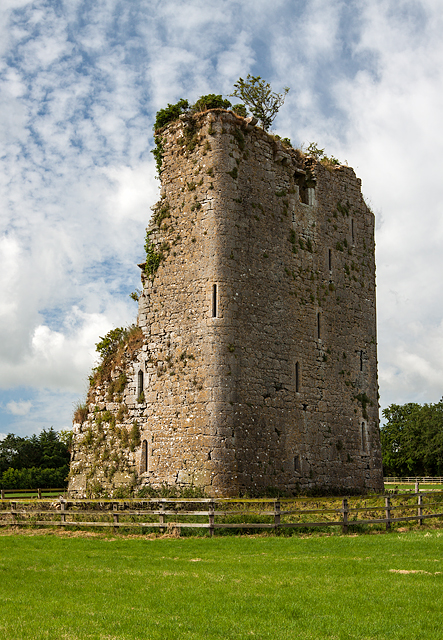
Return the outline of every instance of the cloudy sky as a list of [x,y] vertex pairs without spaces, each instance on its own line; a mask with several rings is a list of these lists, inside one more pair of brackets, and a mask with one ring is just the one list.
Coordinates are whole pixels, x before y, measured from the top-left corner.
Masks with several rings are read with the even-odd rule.
[[436,402],[443,396],[443,177],[443,12],[440,0],[144,0],[0,0],[0,432],[27,435],[51,426],[59,430],[70,426],[73,404],[84,397],[96,341],[111,328],[131,323],[136,315],[136,304],[128,296],[140,284],[137,263],[143,256],[144,231],[158,193],[152,154],[152,127],[156,110],[183,97],[193,101],[206,92],[229,94],[238,76],[261,75],[278,91],[287,84],[291,90],[273,129],[298,144],[315,141],[329,153],[352,165],[362,180],[364,196],[376,214],[379,356],[379,377],[382,408],[393,402]]

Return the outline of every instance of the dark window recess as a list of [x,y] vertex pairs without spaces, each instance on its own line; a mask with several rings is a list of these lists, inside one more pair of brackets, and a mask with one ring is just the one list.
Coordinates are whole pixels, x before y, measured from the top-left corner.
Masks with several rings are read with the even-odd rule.
[[298,187],[299,191],[299,198],[302,203],[309,205],[313,205],[315,198],[315,190],[316,182],[309,169],[306,172],[300,169],[297,169],[294,174],[294,178],[295,182]]
[[137,384],[137,397],[139,397],[143,391],[144,390],[143,375],[143,371],[140,370],[138,373]]
[[367,452],[367,437],[366,426],[365,422],[361,422],[361,436],[362,450],[363,452]]
[[317,314],[317,338],[320,339],[321,339],[321,315],[319,311]]
[[217,317],[217,284],[214,284],[212,290],[212,317]]
[[300,457],[299,455],[295,455],[294,458],[294,470],[296,473],[300,473],[301,468]]
[[363,369],[364,353],[363,351],[360,351],[360,370],[362,373]]
[[354,219],[351,219],[351,231],[352,243],[353,245],[355,240],[354,233]]
[[295,364],[295,389],[298,394],[300,387],[300,366],[298,360]]
[[332,272],[332,252],[330,248],[328,251],[328,262],[329,272]]
[[148,471],[148,445],[147,440],[143,440],[142,445],[141,457],[140,466],[140,473],[144,473]]

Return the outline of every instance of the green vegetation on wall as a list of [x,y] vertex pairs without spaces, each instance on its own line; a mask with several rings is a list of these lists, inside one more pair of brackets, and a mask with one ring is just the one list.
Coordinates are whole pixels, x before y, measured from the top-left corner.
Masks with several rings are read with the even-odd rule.
[[153,278],[160,265],[160,264],[164,257],[162,252],[156,250],[156,245],[150,240],[150,232],[148,231],[146,235],[145,243],[144,247],[146,254],[145,268],[144,270],[147,275],[151,278]]
[[[91,386],[102,383],[106,381],[111,382],[111,375],[114,368],[122,365],[123,361],[123,356],[132,357],[133,355],[141,345],[143,336],[141,328],[134,325],[127,327],[122,327],[110,330],[96,345],[96,350],[100,356],[100,363],[93,369],[89,378]],[[120,391],[114,391],[120,393],[123,391],[124,386],[121,375],[115,383]]]

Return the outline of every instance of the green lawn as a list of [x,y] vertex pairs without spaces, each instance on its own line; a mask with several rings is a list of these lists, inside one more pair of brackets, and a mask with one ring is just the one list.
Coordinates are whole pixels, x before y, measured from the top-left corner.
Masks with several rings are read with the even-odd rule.
[[263,537],[184,538],[74,537],[51,535],[0,535],[0,633],[6,639],[132,639],[136,640],[227,639],[366,639],[441,640],[443,633],[443,529],[357,536]]

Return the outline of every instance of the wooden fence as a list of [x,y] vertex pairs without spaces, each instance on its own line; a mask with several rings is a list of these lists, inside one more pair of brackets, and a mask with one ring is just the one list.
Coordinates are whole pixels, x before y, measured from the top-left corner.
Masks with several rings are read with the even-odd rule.
[[66,487],[62,488],[57,488],[43,489],[39,488],[35,489],[0,489],[0,496],[2,501],[8,497],[6,496],[15,497],[19,496],[28,497],[35,497],[40,499],[43,497],[55,497],[66,492]]
[[211,536],[217,530],[244,530],[265,529],[276,530],[288,528],[340,527],[345,534],[351,526],[362,525],[384,524],[388,531],[393,523],[415,521],[422,525],[425,519],[443,519],[443,491],[429,493],[423,492],[353,498],[235,499],[178,499],[166,498],[111,500],[67,500],[61,497],[55,501],[45,500],[1,500],[0,505],[0,526],[38,526],[86,528],[102,528],[148,530],[164,532],[173,530],[179,533],[182,528],[193,528],[208,529]]
[[417,484],[415,483],[434,484],[443,484],[443,477],[384,477],[384,483],[410,483]]

